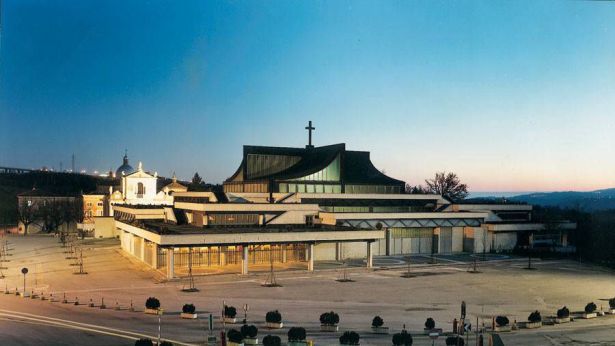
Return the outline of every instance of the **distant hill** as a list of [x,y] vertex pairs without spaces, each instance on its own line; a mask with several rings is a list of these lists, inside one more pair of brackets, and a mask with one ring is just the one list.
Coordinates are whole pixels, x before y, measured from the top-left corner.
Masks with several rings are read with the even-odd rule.
[[576,209],[589,212],[615,209],[615,188],[585,192],[570,191],[556,192],[543,192],[531,193],[509,197],[483,197],[467,199],[466,202],[473,203],[487,203],[491,202],[506,203],[526,203],[534,205],[547,206],[555,206],[565,208]]
[[615,209],[615,188],[585,192],[568,191],[564,192],[534,193],[508,198],[512,201],[520,201],[536,205],[549,206],[558,206],[564,208],[578,209],[589,212],[594,211],[611,209]]

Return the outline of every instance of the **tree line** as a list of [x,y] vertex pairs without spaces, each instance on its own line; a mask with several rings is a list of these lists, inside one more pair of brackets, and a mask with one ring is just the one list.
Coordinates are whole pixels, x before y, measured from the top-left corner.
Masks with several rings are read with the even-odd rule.
[[[51,197],[50,198],[29,200],[23,199],[18,203],[17,210],[17,217],[24,227],[24,235],[28,235],[28,228],[35,223],[39,223],[43,231],[48,232],[53,232],[58,233],[61,226],[65,224],[67,229],[71,223],[79,223],[83,222],[84,218],[83,202],[82,198],[78,197],[71,199],[64,197],[55,198]],[[81,234],[82,238],[85,235]]]

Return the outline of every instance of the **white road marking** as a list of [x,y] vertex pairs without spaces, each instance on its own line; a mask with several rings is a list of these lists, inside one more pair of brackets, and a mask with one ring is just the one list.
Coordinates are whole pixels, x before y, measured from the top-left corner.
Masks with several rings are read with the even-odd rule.
[[[144,334],[114,328],[95,325],[51,317],[15,311],[0,309],[0,316],[18,321],[19,319],[52,325],[80,330],[89,331],[97,333],[115,336],[135,340],[141,338],[157,339],[155,338],[157,337]],[[184,343],[176,340],[166,339],[174,344],[190,346],[193,344]]]

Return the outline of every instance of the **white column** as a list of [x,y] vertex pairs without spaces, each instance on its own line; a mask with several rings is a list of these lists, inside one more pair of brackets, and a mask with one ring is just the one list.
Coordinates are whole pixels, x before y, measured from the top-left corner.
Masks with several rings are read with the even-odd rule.
[[286,263],[287,261],[287,255],[286,253],[287,249],[286,244],[282,244],[281,247],[282,257],[281,261],[282,263]]
[[142,238],[140,238],[140,257],[141,261],[145,262],[145,259],[146,239]]
[[391,252],[392,246],[392,242],[393,244],[392,238],[392,234],[391,230],[387,229],[386,230],[385,232],[386,236],[386,255],[389,256],[392,254],[392,250]]
[[314,272],[314,245],[313,243],[309,243],[307,249],[308,267],[308,271],[312,272],[313,270]]
[[226,264],[226,254],[225,252],[226,248],[221,246],[219,248],[218,246],[219,261],[219,265],[221,266],[225,266]]
[[152,254],[152,267],[156,269],[158,268],[158,244],[152,242],[151,250]]
[[371,241],[367,241],[367,268],[372,268],[373,266],[373,242]]
[[241,270],[241,274],[244,275],[248,274],[248,247],[249,246],[245,245],[243,246],[242,247],[242,255]]
[[335,245],[336,250],[336,254],[335,257],[336,261],[341,261],[343,260],[342,251],[342,243],[340,242],[336,242]]
[[174,253],[173,248],[167,248],[166,251],[167,272],[167,279],[173,279],[174,277]]

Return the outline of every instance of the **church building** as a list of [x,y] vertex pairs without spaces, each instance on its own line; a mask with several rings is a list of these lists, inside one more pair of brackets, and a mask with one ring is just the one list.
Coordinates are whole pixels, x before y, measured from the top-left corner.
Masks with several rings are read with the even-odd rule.
[[312,125],[310,121],[308,145],[304,148],[245,146],[239,167],[223,185],[223,191],[191,192],[174,185],[169,199],[162,193],[151,194],[157,175],[144,172],[141,166],[134,172],[122,177],[122,194],[113,205],[115,222],[113,234],[120,238],[123,250],[171,278],[196,270],[237,271],[246,274],[251,266],[273,263],[298,263],[313,271],[315,261],[334,261],[361,260],[367,268],[373,266],[373,256],[433,255],[459,253],[478,253],[510,250],[526,241],[530,241],[535,233],[548,234],[553,247],[567,247],[568,232],[576,228],[575,223],[561,222],[555,227],[533,222],[531,205],[501,204],[484,205],[452,202],[437,194],[407,194],[404,190],[405,182],[387,176],[371,164],[369,152],[347,150],[344,143],[318,147],[313,146],[311,140]]

